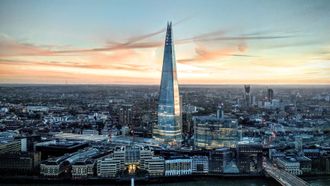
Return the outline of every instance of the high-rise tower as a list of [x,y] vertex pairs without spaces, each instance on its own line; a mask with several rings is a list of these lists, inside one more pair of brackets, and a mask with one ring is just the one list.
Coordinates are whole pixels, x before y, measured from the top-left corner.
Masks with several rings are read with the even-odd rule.
[[245,99],[245,103],[247,107],[250,107],[251,103],[250,87],[250,85],[244,85],[245,95],[244,93]]
[[158,109],[158,123],[154,126],[153,133],[153,138],[158,141],[162,144],[174,146],[180,146],[182,139],[182,124],[180,104],[179,88],[178,87],[176,65],[173,40],[172,33],[172,24],[168,22],[167,26],[163,61],[161,81],[159,98]]

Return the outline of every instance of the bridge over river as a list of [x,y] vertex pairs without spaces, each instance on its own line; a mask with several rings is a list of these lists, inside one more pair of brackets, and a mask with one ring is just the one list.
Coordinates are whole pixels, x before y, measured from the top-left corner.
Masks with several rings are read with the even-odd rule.
[[284,170],[279,169],[275,167],[270,163],[266,162],[264,162],[263,165],[264,170],[266,174],[270,176],[280,183],[281,185],[286,186],[308,186],[309,184],[307,182],[300,178]]

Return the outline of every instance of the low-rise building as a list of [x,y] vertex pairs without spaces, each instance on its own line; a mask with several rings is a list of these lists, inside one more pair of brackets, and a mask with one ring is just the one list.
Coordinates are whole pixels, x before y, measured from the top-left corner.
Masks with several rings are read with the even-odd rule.
[[42,162],[40,165],[40,175],[50,177],[57,177],[63,173],[65,169],[66,166],[65,161],[70,155],[68,154],[63,156],[55,158],[51,158]]
[[34,152],[9,152],[7,153],[1,153],[0,156],[0,174],[3,175],[9,174],[14,175],[30,175],[34,173],[37,169],[40,163],[40,159],[41,157],[40,153]]
[[0,144],[0,153],[18,152],[22,151],[21,150],[21,141],[19,140],[14,140],[12,141],[2,141]]
[[200,149],[214,149],[224,147],[230,147],[235,148],[236,144],[239,139],[238,130],[238,122],[236,119],[224,118],[220,118],[213,116],[193,116],[194,130],[194,144],[195,148]]
[[257,174],[263,173],[262,172],[262,158],[263,154],[262,147],[261,143],[253,140],[246,140],[238,142],[237,147],[237,165],[239,169],[240,173]]
[[93,159],[85,158],[84,159],[80,159],[75,162],[72,164],[72,168],[71,173],[73,178],[85,178],[89,176],[93,176],[94,174],[95,161]]
[[52,177],[56,177],[61,175],[64,172],[70,173],[70,170],[74,164],[82,159],[86,159],[95,157],[99,154],[99,150],[94,148],[89,148],[91,149],[83,150],[79,151],[72,154],[66,154],[60,157],[54,158],[50,158],[42,162],[40,166],[40,175]]
[[148,159],[144,161],[144,168],[149,172],[149,176],[163,176],[164,174],[164,163],[165,161],[163,157],[153,157],[150,159]]
[[297,161],[299,161],[300,165],[300,169],[301,169],[303,174],[309,174],[311,172],[312,168],[312,161],[311,159],[306,157],[307,156],[303,156],[301,157],[297,157]]
[[101,177],[115,177],[118,171],[119,172],[121,169],[121,160],[115,159],[110,157],[106,157],[106,158],[98,160],[97,163],[97,175]]
[[206,156],[193,156],[192,159],[192,173],[201,174],[207,174],[209,170],[209,164],[208,157]]
[[106,157],[102,158],[97,161],[97,175],[101,177],[115,177],[119,171],[123,171],[131,165],[135,165],[140,169],[148,171],[150,176],[162,176],[164,172],[164,158],[155,156],[153,150],[149,146],[137,145],[128,145],[126,146],[116,147],[113,152],[113,153]]
[[192,174],[192,159],[190,158],[174,158],[176,159],[171,159],[165,160],[165,176],[173,176],[188,175]]
[[229,162],[230,162],[233,157],[233,152],[228,148],[221,148],[211,151],[210,150],[209,159],[209,173],[214,174],[219,174],[224,172],[224,169]]
[[300,168],[300,163],[294,158],[278,158],[276,161],[277,165],[281,168],[290,173],[294,175],[300,175],[302,174],[302,170]]

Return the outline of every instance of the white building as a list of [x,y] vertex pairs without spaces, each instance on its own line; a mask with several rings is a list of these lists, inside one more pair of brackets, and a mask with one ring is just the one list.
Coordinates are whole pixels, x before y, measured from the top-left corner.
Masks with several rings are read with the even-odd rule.
[[150,176],[163,176],[164,174],[164,163],[165,161],[163,157],[153,157],[150,159],[148,159],[144,161],[144,168],[148,171]]
[[101,177],[115,177],[117,172],[121,170],[121,162],[120,160],[116,160],[110,157],[106,157],[106,158],[98,160],[97,163],[97,175]]
[[[98,149],[92,148],[90,148],[90,149],[78,151],[72,154],[67,154],[63,156],[55,158],[51,158],[44,161],[40,164],[40,175],[52,177],[56,177],[66,171],[67,173],[70,169],[70,166],[74,165],[75,163],[81,159],[86,159],[91,158],[95,156],[99,153]],[[82,174],[82,172],[78,173],[74,173],[78,175]]]
[[49,108],[45,106],[27,106],[26,109],[27,112],[48,112],[49,110]]
[[97,172],[98,176],[103,177],[115,177],[117,172],[125,170],[128,166],[133,164],[138,166],[141,169],[148,171],[150,176],[162,176],[164,172],[164,160],[162,157],[158,157],[154,156],[154,152],[152,150],[149,146],[127,145],[129,146],[123,146],[115,148],[113,153],[107,157],[97,160]]
[[96,130],[92,129],[84,129],[82,132],[83,135],[97,135],[100,133]]
[[294,175],[300,175],[302,174],[302,170],[300,168],[300,164],[296,159],[292,158],[278,158],[276,161],[277,165],[281,168],[290,173]]
[[192,174],[192,159],[190,158],[178,158],[180,159],[175,159],[165,160],[165,176],[173,176],[188,175]]
[[71,169],[72,177],[75,178],[82,178],[90,176],[93,176],[94,173],[93,168],[94,170],[95,161],[91,159],[85,158],[87,159],[81,159],[72,164],[72,171]]

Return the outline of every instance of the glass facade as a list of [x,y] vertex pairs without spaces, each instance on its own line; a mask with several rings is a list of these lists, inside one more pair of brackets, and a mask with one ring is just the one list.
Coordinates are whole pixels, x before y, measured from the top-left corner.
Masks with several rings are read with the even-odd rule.
[[164,144],[173,145],[180,145],[182,140],[182,125],[181,116],[180,101],[178,84],[177,80],[176,63],[174,49],[172,33],[172,26],[170,22],[167,26],[166,36],[163,61],[161,81],[159,100],[158,109],[158,123],[154,126],[153,133],[153,137],[158,141]]
[[229,147],[234,148],[239,138],[238,131],[238,124],[237,120],[231,119],[220,120],[215,117],[203,116],[196,116],[193,118],[194,126],[194,142],[195,148],[214,149],[222,147]]

